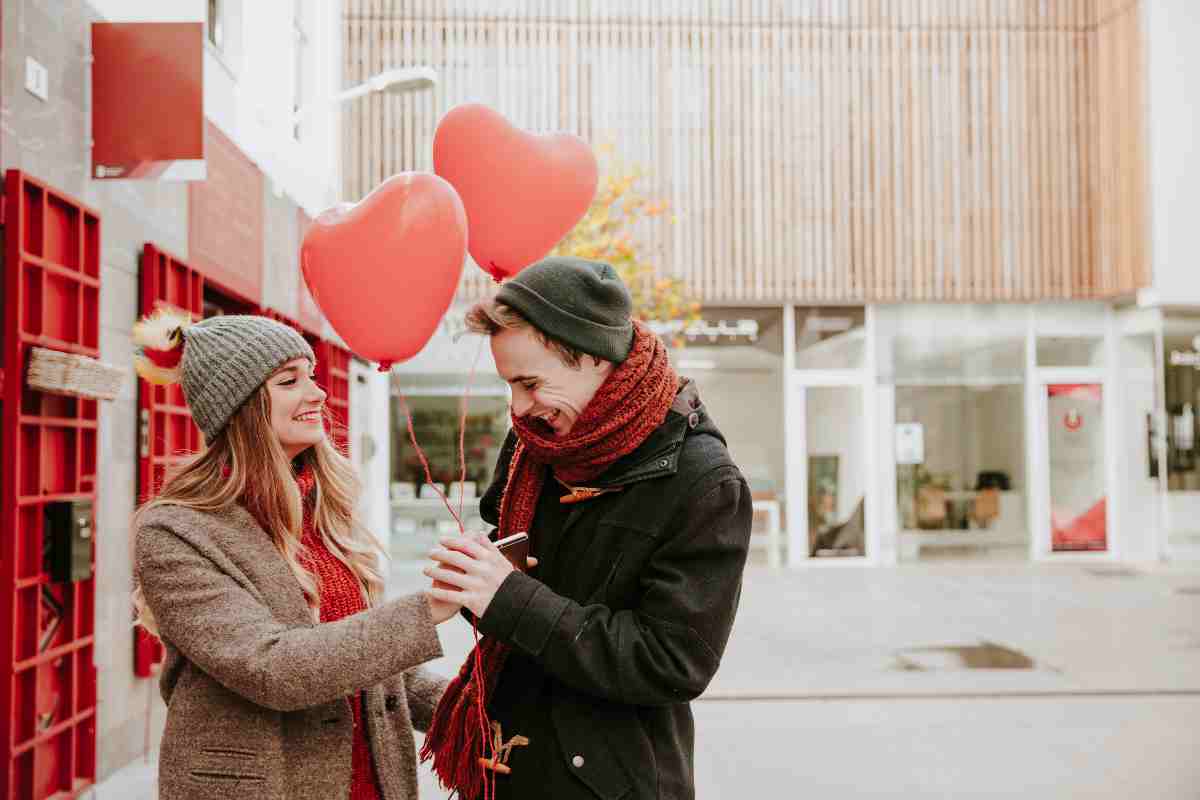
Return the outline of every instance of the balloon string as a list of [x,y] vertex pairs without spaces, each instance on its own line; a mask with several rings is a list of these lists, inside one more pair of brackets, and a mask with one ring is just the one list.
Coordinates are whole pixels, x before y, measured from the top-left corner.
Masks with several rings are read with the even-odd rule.
[[465,529],[460,516],[456,513],[449,499],[433,479],[429,463],[425,453],[419,444],[415,435],[412,417],[405,395],[401,390],[399,397],[402,409],[407,418],[407,427],[410,439],[417,453],[424,470],[427,483],[431,485],[459,526],[460,533],[464,533]]
[[465,496],[466,463],[465,456],[465,429],[468,412],[468,406],[470,395],[483,347],[484,339],[481,337],[467,380],[464,392],[460,402],[459,458],[460,476],[459,508],[458,512],[460,520],[463,515]]
[[460,402],[459,439],[459,464],[460,470],[459,493],[459,508],[455,510],[450,499],[433,479],[430,465],[427,456],[416,438],[412,414],[403,391],[399,392],[399,400],[407,421],[407,428],[410,440],[422,465],[427,483],[431,485],[458,525],[460,533],[465,534],[465,525],[463,521],[463,511],[465,503],[465,495],[464,486],[466,474],[465,445],[465,429],[470,393],[476,373],[483,346],[481,338],[467,381],[463,396]]
[[[499,756],[491,739],[489,720],[484,703],[485,681],[480,645],[480,635],[478,629],[478,619],[472,614],[472,626],[474,642],[474,662],[470,679],[475,688],[475,696],[481,736],[483,743],[482,753],[484,758],[489,760],[494,764]],[[460,521],[462,519],[465,497],[466,464],[465,455],[465,432],[470,394],[482,352],[484,340],[482,336],[469,373],[460,403],[459,454],[460,479],[459,506],[458,512]],[[492,800],[495,795],[495,770],[484,769],[483,800]]]

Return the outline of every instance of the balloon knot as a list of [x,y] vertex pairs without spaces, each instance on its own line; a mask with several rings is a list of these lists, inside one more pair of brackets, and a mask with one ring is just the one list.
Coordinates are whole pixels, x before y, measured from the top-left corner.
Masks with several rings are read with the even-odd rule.
[[389,361],[380,361],[378,368],[378,372],[385,373],[389,372],[392,366],[393,362]]
[[491,276],[496,284],[501,284],[505,276],[504,272],[496,265],[494,261],[490,261],[488,272]]

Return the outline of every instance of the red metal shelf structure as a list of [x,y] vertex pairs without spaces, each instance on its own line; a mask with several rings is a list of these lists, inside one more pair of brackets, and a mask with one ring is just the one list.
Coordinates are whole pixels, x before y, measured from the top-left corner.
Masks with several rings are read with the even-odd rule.
[[[192,420],[180,385],[154,385],[139,379],[139,459],[138,502],[144,502],[158,493],[170,468],[189,454],[201,450],[202,435]],[[141,265],[140,314],[145,315],[163,307],[169,307],[198,321],[202,318],[204,280],[201,274],[170,254],[148,242],[143,248]],[[134,671],[136,676],[145,678],[154,676],[165,657],[163,645],[158,639],[139,626],[134,633]]]
[[327,340],[322,340],[310,335],[306,335],[317,359],[315,380],[327,393],[326,403],[331,421],[331,428],[328,432],[333,443],[344,454],[349,455],[348,450],[350,411],[349,391],[350,383],[349,367],[352,356],[351,352]]
[[[200,451],[203,442],[201,433],[192,420],[180,385],[155,385],[139,379],[139,501],[144,502],[157,494],[169,469],[187,455]],[[139,313],[143,316],[165,307],[190,315],[195,322],[203,318],[203,276],[182,261],[148,242],[143,249],[141,268],[141,292]]]
[[0,671],[0,797],[25,800],[76,796],[95,781],[97,680],[94,664],[95,544],[91,554],[91,576],[72,583],[52,583],[44,562],[43,518],[47,502],[96,500],[98,412],[96,400],[46,394],[26,388],[24,377],[29,347],[38,346],[93,357],[99,357],[100,217],[96,211],[15,169],[6,173],[4,213],[5,232],[2,343],[5,380],[2,396],[0,498]]

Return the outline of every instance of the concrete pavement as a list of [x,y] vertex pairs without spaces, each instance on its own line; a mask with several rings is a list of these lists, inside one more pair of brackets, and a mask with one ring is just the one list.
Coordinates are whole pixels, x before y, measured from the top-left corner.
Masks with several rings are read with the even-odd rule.
[[[720,671],[704,698],[694,704],[697,721],[696,771],[699,800],[749,796],[956,798],[1200,798],[1200,653],[1200,566],[1136,568],[1103,565],[941,564],[891,568],[847,568],[772,571],[758,564],[748,568],[739,616]],[[447,655],[430,666],[445,675],[453,674],[471,645],[470,627],[456,620],[440,629]],[[108,781],[92,795],[98,799],[152,797],[127,787],[144,786],[152,769],[134,764],[119,792]],[[425,585],[417,565],[395,565],[388,592],[395,596]],[[423,768],[422,798],[447,797]]]
[[[891,568],[845,567],[791,571],[749,567],[738,618],[718,675],[694,709],[697,722],[696,771],[698,800],[751,796],[962,798],[1200,798],[1200,685],[1200,567],[1135,568],[1105,565],[940,564]],[[456,622],[442,629],[446,656],[431,667],[451,675],[471,645],[470,627]],[[422,585],[416,568],[399,565],[393,570],[393,592]],[[422,773],[422,797],[446,798],[426,770]],[[969,668],[966,662],[975,656],[1000,667]]]

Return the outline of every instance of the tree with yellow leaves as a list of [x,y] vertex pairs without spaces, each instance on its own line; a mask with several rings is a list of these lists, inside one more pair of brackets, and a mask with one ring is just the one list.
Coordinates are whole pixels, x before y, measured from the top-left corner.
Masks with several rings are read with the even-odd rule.
[[[640,168],[628,166],[615,155],[611,145],[602,145],[596,149],[602,173],[596,195],[584,217],[552,251],[553,255],[572,256],[606,262],[615,267],[632,293],[634,318],[647,322],[677,323],[671,327],[677,331],[699,319],[700,304],[692,299],[682,279],[661,275],[642,239],[650,225],[675,224],[665,201],[648,198],[641,187],[645,174]],[[682,337],[677,333],[671,337],[673,346],[683,346]]]

